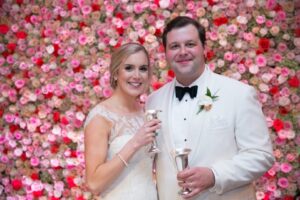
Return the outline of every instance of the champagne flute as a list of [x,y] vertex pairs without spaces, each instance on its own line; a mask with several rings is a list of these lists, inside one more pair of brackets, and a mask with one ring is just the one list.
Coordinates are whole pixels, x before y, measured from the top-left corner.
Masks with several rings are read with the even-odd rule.
[[[183,170],[188,167],[188,156],[191,151],[191,149],[187,148],[176,148],[174,154],[174,158],[177,170],[178,170],[178,172]],[[186,188],[182,188],[178,193],[178,194],[183,195],[189,194],[191,191],[190,189]]]
[[[146,110],[146,121],[149,121],[153,119],[158,119],[158,112],[162,112],[160,110],[156,110],[152,109],[150,110]],[[148,153],[152,154],[156,154],[160,152],[159,148],[157,147],[157,143],[155,138],[153,142],[152,142],[149,150]],[[155,134],[157,134],[156,132]]]

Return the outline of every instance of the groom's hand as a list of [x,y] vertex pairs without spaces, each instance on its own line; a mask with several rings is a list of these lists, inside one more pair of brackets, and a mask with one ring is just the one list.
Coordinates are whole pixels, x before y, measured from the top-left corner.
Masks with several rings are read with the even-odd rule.
[[213,186],[214,186],[215,182],[214,174],[210,168],[202,167],[195,167],[193,168],[187,168],[177,174],[177,177],[179,186],[185,188],[189,188],[191,192],[189,194],[181,196],[185,199],[188,199],[197,195],[201,192]]

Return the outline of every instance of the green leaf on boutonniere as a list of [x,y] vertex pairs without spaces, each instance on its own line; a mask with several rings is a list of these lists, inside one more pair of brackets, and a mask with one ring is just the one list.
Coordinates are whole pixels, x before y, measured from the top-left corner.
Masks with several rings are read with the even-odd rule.
[[217,92],[212,95],[212,94],[209,88],[207,88],[206,93],[205,95],[200,98],[198,102],[199,108],[198,112],[196,113],[198,114],[204,110],[207,111],[209,111],[212,107],[213,102],[216,101],[219,96],[216,96],[216,94]]

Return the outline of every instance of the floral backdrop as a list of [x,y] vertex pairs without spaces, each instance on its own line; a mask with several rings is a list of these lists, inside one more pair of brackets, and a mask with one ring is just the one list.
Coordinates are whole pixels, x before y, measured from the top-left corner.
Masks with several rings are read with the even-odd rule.
[[257,88],[272,139],[276,161],[273,167],[256,182],[257,199],[292,199],[299,195],[300,173],[300,113],[300,1],[276,0],[206,0],[201,1],[177,0],[152,0],[146,1],[118,0],[0,0],[0,199],[77,199],[92,199],[93,195],[89,193],[84,184],[83,124],[88,111],[100,100],[109,97],[112,93],[109,83],[109,75],[108,68],[111,50],[126,42],[133,41],[143,44],[150,52],[152,65],[155,69],[152,84],[152,91],[173,79],[174,74],[166,63],[160,37],[166,22],[178,15],[186,15],[197,19],[207,30],[206,60],[211,69],[217,72],[249,84]]

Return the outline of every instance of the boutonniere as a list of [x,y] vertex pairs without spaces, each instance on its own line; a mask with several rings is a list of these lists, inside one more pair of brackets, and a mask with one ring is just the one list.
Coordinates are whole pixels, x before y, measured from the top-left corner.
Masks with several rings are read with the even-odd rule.
[[197,113],[198,115],[201,111],[206,110],[204,111],[209,111],[212,107],[213,102],[217,101],[218,100],[218,96],[216,96],[216,91],[213,95],[211,92],[209,88],[207,88],[206,94],[199,99],[198,103],[199,109]]

